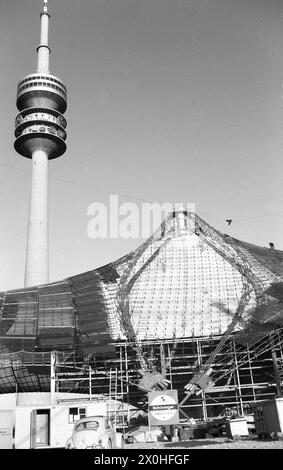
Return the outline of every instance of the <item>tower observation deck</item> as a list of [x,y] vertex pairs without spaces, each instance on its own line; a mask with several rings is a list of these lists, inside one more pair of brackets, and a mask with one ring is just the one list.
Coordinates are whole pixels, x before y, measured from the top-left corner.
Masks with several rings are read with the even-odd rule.
[[49,65],[50,49],[48,42],[49,18],[47,0],[44,0],[43,8],[40,15],[41,19],[41,26],[40,43],[37,48],[37,72],[26,76],[19,82],[17,90],[17,106],[19,113],[15,120],[15,135],[16,139],[14,145],[16,151],[24,157],[32,159],[32,176],[27,241],[25,280],[25,287],[47,283],[49,279],[48,240],[48,160],[60,157],[66,150],[66,120],[63,115],[67,107],[67,89],[63,82],[57,77],[49,73]]

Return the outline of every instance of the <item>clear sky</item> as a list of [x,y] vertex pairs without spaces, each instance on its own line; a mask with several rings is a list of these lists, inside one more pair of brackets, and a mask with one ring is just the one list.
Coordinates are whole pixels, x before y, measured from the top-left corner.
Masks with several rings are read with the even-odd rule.
[[[95,201],[108,204],[110,194],[120,194],[120,202],[156,201],[162,203],[179,201],[194,202],[198,213],[215,227],[240,239],[266,246],[272,240],[276,248],[283,249],[283,191],[282,187],[283,87],[283,0],[49,0],[51,57],[50,71],[62,79],[68,87],[68,148],[66,154],[59,159],[50,162],[50,281],[55,280],[100,266],[120,257],[138,245],[143,240],[93,240],[87,236],[88,206]],[[0,116],[1,142],[0,167],[0,290],[16,288],[23,286],[31,162],[17,154],[13,148],[16,88],[18,81],[28,74],[36,71],[36,47],[39,41],[41,0],[0,0]],[[228,218],[234,219],[229,228],[224,220]]]

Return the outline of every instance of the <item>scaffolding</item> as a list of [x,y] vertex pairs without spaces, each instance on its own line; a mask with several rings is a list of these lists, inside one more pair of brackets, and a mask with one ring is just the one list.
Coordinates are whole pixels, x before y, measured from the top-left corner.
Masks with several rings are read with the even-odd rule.
[[[191,395],[188,400],[183,401],[186,396],[185,385],[211,356],[221,338],[190,338],[177,341],[143,342],[142,347],[145,356],[153,358],[157,369],[163,370],[170,381],[170,388],[178,390],[180,409],[184,416],[206,420],[224,413],[235,413],[242,415],[248,412],[257,403],[275,396],[278,392],[274,366],[274,352],[276,355],[281,384],[282,384],[283,331],[278,330],[256,344],[244,346],[237,343],[236,338],[232,336],[228,338],[225,349],[218,352],[212,365],[214,371],[214,386],[207,390],[201,390],[200,394]],[[67,355],[56,354],[56,392],[76,392],[88,395],[90,400],[101,396],[108,401],[108,411],[115,424],[130,420],[132,407],[145,410],[147,405],[147,395],[137,387],[137,374],[135,358],[131,344],[124,342],[115,345],[115,354],[110,358],[98,358],[92,362],[78,361],[72,354]],[[40,368],[44,369],[46,385],[50,378],[50,354],[29,354],[29,362],[25,353],[25,365],[17,363],[11,358],[14,369],[14,376],[24,375],[25,368],[36,367],[41,380]],[[0,361],[1,373],[10,371],[11,363],[3,363],[3,356]],[[23,385],[19,391],[29,391]],[[51,389],[46,386],[45,391]]]
[[[190,338],[179,340],[144,341],[141,346],[143,353],[148,359],[153,361],[155,369],[163,373],[170,382],[169,387],[178,390],[180,409],[184,417],[192,417],[206,421],[212,417],[227,413],[247,414],[255,404],[278,395],[278,382],[274,367],[274,353],[276,356],[281,386],[283,378],[283,333],[281,328],[256,343],[244,345],[237,343],[237,336],[230,336],[227,340],[225,347],[217,353],[211,365],[214,371],[214,386],[197,394],[191,395],[188,400],[183,401],[186,396],[185,386],[209,359],[219,343],[222,337]],[[117,426],[123,422],[129,422],[134,409],[147,410],[147,394],[138,388],[138,374],[133,346],[125,341],[114,344],[114,353],[105,357],[101,356],[94,359],[78,358],[74,353],[64,354],[57,351],[55,365],[55,392],[65,392],[82,393],[89,397],[90,402],[98,397],[108,400],[108,411]],[[51,353],[29,353],[21,352],[0,356],[0,392],[2,383],[10,383],[10,392],[43,391],[50,391],[51,363]]]
[[[247,406],[273,394],[280,388],[282,379],[282,266],[283,254],[240,242],[214,229],[195,214],[174,212],[167,217],[156,232],[143,244],[120,260],[98,269],[77,275],[55,283],[0,294],[0,392],[21,391],[46,391],[50,389],[50,353],[53,349],[57,351],[56,372],[56,390],[87,393],[90,397],[101,395],[109,397],[109,402],[129,403],[141,409],[146,407],[146,391],[173,388],[178,389],[182,412],[198,416],[205,420],[226,407],[232,407],[242,414]],[[181,215],[182,232],[177,230]],[[274,373],[274,364],[278,364],[278,373]],[[118,406],[115,415],[123,408]]]

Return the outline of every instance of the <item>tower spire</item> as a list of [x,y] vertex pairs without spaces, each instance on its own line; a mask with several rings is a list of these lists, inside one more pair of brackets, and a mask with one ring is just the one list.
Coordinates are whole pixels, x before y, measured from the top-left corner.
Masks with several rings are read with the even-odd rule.
[[44,73],[49,73],[49,64],[50,48],[48,44],[49,22],[50,16],[48,12],[48,5],[47,0],[44,0],[43,8],[41,14],[40,13],[41,21],[40,43],[37,49],[37,72],[39,73],[43,72]]
[[63,115],[67,106],[67,91],[65,86],[59,78],[49,73],[49,64],[50,48],[48,42],[49,19],[48,6],[47,0],[44,0],[40,16],[41,20],[40,43],[37,48],[37,72],[27,76],[19,82],[17,93],[17,106],[19,113],[15,121],[15,148],[18,153],[32,160],[32,176],[27,237],[25,280],[25,287],[49,283],[49,268],[48,253],[49,249],[48,236],[48,161],[61,156],[66,151],[66,120]]

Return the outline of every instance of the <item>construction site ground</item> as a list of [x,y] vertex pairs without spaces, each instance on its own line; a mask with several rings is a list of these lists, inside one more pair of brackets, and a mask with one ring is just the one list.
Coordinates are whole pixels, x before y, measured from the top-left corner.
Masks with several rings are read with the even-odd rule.
[[219,437],[217,438],[191,439],[186,441],[174,442],[136,442],[132,444],[126,444],[124,449],[164,449],[168,450],[173,449],[283,449],[283,439],[275,440],[263,440],[253,437],[241,439],[240,438],[234,439],[228,439],[225,437]]

